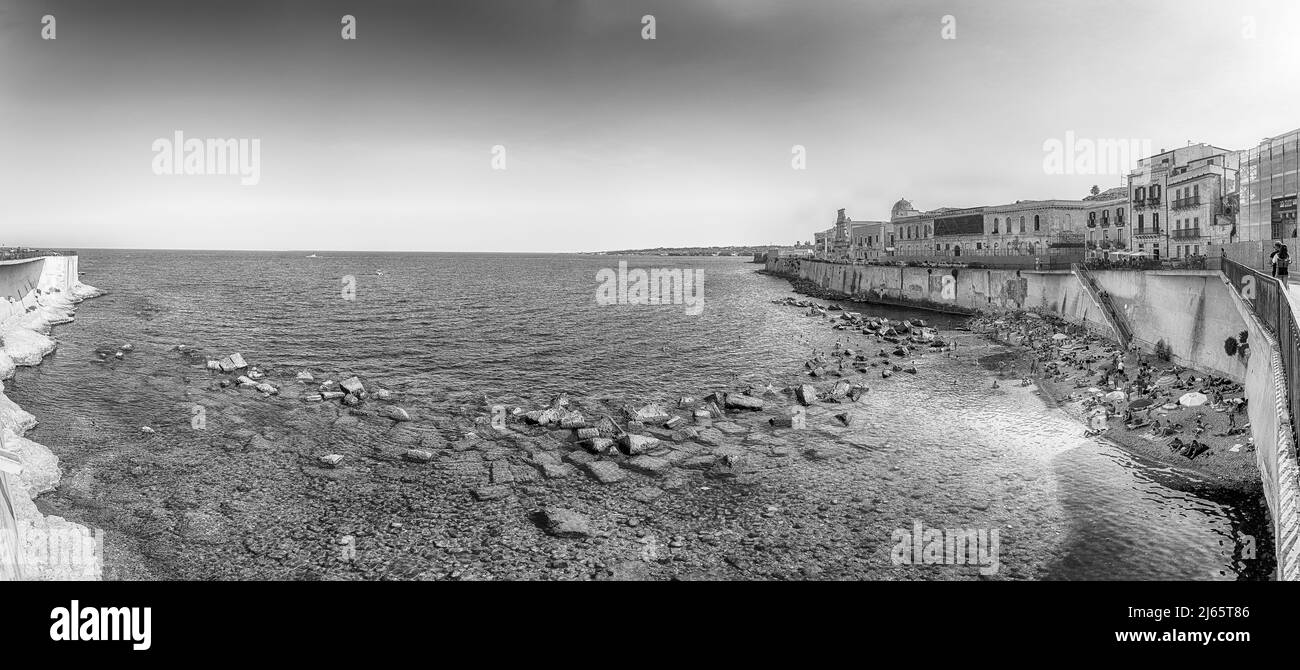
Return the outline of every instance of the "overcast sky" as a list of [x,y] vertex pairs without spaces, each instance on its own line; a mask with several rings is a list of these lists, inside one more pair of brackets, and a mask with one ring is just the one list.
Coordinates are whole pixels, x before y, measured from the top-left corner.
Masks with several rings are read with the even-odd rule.
[[[411,2],[134,3],[0,1],[0,244],[58,247],[483,251],[573,251],[662,246],[791,243],[830,225],[841,206],[855,219],[886,219],[892,202],[904,195],[922,209],[1084,196],[1091,185],[1119,186],[1121,176],[1046,174],[1043,142],[1067,137],[1146,140],[1157,150],[1199,141],[1240,149],[1300,125],[1300,2],[1082,1],[651,0]],[[153,142],[180,130],[189,138],[259,138],[260,182],[245,187],[237,176],[155,175]],[[357,17],[357,40],[341,40],[340,16]],[[42,15],[54,14],[57,40],[41,40]],[[792,169],[792,146],[806,146],[807,170]],[[643,40],[641,16],[655,15],[656,40]],[[492,170],[493,145],[505,146],[506,170]],[[947,15],[955,18],[956,39],[941,39]]]

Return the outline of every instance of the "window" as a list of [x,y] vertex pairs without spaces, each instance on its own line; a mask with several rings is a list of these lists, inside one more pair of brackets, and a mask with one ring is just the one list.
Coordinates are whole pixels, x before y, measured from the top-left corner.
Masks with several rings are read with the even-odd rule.
[[1146,195],[1144,187],[1139,187],[1135,189],[1134,195],[1134,199],[1139,201],[1145,199]]
[[1019,222],[1020,224],[1020,233],[1026,233],[1026,217],[1022,215]]
[[1155,212],[1152,217],[1153,231],[1159,233],[1159,212]]
[[981,250],[983,247],[981,242],[976,242],[976,250]]
[[995,217],[993,225],[992,233],[996,235],[999,231],[999,222],[1000,222],[999,218]]
[[1115,213],[1116,225],[1121,227],[1124,223],[1124,212],[1123,208],[1116,208]]
[[1139,233],[1143,231],[1144,221],[1144,214],[1139,213],[1137,221],[1137,225]]
[[1040,230],[1040,215],[1034,215],[1034,231],[1037,232]]
[[1194,227],[1199,227],[1199,217],[1194,217],[1193,221],[1194,225]]

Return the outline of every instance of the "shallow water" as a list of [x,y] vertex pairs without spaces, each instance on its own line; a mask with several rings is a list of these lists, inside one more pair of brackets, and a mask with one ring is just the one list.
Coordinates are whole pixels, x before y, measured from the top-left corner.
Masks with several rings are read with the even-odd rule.
[[[789,282],[753,272],[759,267],[736,258],[633,258],[631,267],[676,267],[705,270],[705,310],[693,317],[681,306],[601,306],[594,301],[597,270],[617,267],[617,257],[538,255],[301,253],[86,251],[81,256],[83,280],[111,293],[79,305],[76,323],[55,329],[61,347],[38,368],[21,370],[6,392],[42,421],[29,436],[49,446],[64,462],[65,486],[39,501],[45,510],[106,528],[110,555],[123,565],[117,577],[234,578],[269,574],[216,569],[227,543],[271,534],[292,538],[299,520],[277,518],[285,506],[310,507],[320,498],[299,464],[274,454],[255,460],[220,449],[230,432],[253,427],[276,438],[343,449],[348,441],[382,440],[388,437],[339,433],[336,414],[314,405],[213,390],[201,360],[177,353],[175,345],[197,346],[212,358],[239,350],[283,387],[303,367],[325,380],[347,372],[394,391],[417,417],[482,416],[484,402],[536,406],[560,391],[582,398],[663,402],[747,382],[792,384],[810,350],[828,350],[846,334],[771,300],[790,295]],[[868,401],[853,407],[854,428],[811,430],[804,443],[835,445],[857,455],[833,466],[798,465],[780,482],[812,502],[851,495],[880,501],[853,540],[872,548],[875,562],[843,567],[843,574],[869,578],[947,578],[942,574],[898,570],[886,559],[891,530],[913,526],[1000,528],[1009,578],[1070,579],[1268,579],[1273,569],[1263,496],[1224,493],[1187,474],[1148,464],[1112,445],[1082,437],[1082,427],[1023,387],[994,389],[975,359],[1001,350],[965,334],[958,360],[931,353],[918,359],[919,375],[873,381]],[[222,539],[167,543],[187,522],[186,509],[229,519]],[[921,317],[945,329],[959,318],[850,304],[849,309],[898,318]],[[251,491],[243,502],[228,499],[236,480]],[[137,349],[118,362],[110,353],[127,341]],[[355,300],[343,299],[344,276],[355,277]],[[207,427],[193,431],[194,407],[203,407]],[[140,436],[143,424],[159,430],[152,440]],[[384,482],[357,484],[369,493]]]

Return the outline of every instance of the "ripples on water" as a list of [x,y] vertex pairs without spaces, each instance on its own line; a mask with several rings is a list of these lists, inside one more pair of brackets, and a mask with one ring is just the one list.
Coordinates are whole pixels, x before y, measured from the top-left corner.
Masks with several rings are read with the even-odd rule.
[[[89,251],[82,254],[83,280],[111,292],[79,306],[76,323],[56,329],[61,349],[38,368],[23,370],[10,385],[10,395],[43,421],[32,437],[48,444],[64,459],[66,476],[75,477],[78,464],[135,438],[141,425],[187,416],[185,376],[204,377],[170,349],[179,344],[202,347],[209,356],[240,351],[254,364],[322,372],[353,372],[430,407],[456,393],[510,403],[540,402],[558,392],[590,397],[667,400],[740,383],[791,384],[812,349],[828,350],[845,334],[770,300],[790,294],[787,281],[755,274],[757,266],[736,258],[632,258],[630,266],[705,269],[705,310],[693,317],[681,306],[600,306],[594,301],[597,270],[618,265],[615,257],[557,255],[321,253],[316,259],[299,253]],[[921,359],[922,374],[903,383],[873,383],[871,417],[838,439],[889,454],[887,460],[851,474],[862,481],[887,480],[883,462],[899,469],[891,527],[909,527],[913,518],[936,524],[988,499],[1004,503],[1004,552],[1029,552],[1046,567],[1027,578],[1267,579],[1272,571],[1267,518],[1259,495],[1226,495],[1184,474],[1146,464],[1116,447],[1081,437],[1082,427],[1020,387],[991,390],[988,374],[971,363],[931,355]],[[848,307],[895,318],[920,317],[943,329],[957,325],[955,317],[870,306]],[[93,364],[95,348],[113,349],[129,341],[137,351],[115,367]],[[1260,560],[1241,558],[1246,535],[1255,537]],[[343,300],[343,276],[356,278],[356,300]],[[998,350],[969,338],[969,357]]]

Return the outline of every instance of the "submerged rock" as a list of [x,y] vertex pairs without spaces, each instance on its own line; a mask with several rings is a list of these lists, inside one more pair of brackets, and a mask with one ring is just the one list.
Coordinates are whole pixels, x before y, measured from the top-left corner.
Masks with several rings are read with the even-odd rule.
[[407,411],[400,407],[394,406],[388,406],[383,409],[382,414],[388,418],[395,421],[404,422],[411,421],[411,418]]

